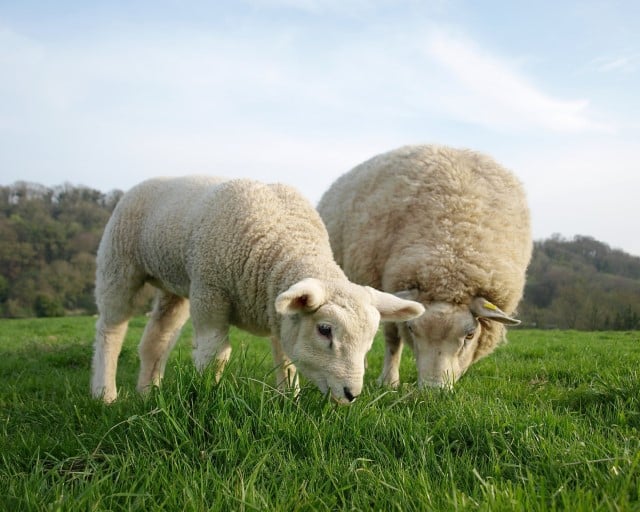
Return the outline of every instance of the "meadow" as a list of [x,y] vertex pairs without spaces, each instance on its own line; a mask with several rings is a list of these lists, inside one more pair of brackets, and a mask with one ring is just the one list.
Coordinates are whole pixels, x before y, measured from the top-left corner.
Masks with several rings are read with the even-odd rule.
[[414,361],[407,349],[401,366],[402,387],[396,391],[381,389],[374,383],[382,365],[383,343],[379,336],[371,352],[364,393],[349,407],[336,405],[308,385],[297,399],[274,389],[269,343],[240,331],[232,331],[233,356],[222,380],[216,384],[211,374],[197,375],[190,362],[190,328],[188,324],[171,357],[163,386],[145,398],[136,395],[137,343],[145,323],[144,317],[133,319],[121,356],[118,377],[120,399],[108,407],[88,397],[94,319],[89,317],[0,321],[0,510],[282,510],[416,510],[549,511],[640,510],[640,332],[510,331],[508,343],[472,367],[453,392],[417,389]]

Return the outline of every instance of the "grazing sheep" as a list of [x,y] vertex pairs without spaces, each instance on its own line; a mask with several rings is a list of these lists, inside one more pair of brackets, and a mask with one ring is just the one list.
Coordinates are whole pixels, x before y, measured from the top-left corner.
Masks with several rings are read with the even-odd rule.
[[247,180],[224,180],[219,178],[189,177],[172,179],[158,178],[141,183],[122,197],[106,227],[97,255],[96,298],[99,312],[92,369],[92,394],[108,403],[116,399],[116,366],[136,294],[146,281],[158,288],[154,309],[139,346],[141,365],[137,389],[142,392],[161,381],[169,353],[190,313],[194,328],[194,363],[202,371],[215,357],[218,378],[230,354],[228,327],[234,325],[258,335],[271,335],[279,386],[296,385],[294,364],[324,392],[330,391],[334,399],[343,403],[352,401],[362,390],[365,355],[372,343],[380,319],[400,321],[412,318],[424,312],[422,305],[349,282],[333,259],[326,230],[314,208],[291,187],[278,184],[267,185]]
[[352,281],[416,300],[425,306],[427,312],[418,319],[402,323],[385,325],[386,350],[383,370],[379,382],[396,387],[399,383],[399,366],[403,341],[413,348],[418,370],[418,383],[422,386],[451,387],[474,361],[489,354],[504,337],[504,326],[520,323],[511,316],[522,296],[526,272],[532,248],[528,207],[521,184],[513,175],[487,156],[467,150],[422,145],[403,147],[370,159],[339,178],[322,197],[318,209],[327,227],[335,259]]

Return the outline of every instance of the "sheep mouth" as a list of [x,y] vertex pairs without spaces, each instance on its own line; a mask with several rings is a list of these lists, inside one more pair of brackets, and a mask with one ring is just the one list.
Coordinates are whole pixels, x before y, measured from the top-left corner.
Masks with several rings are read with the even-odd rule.
[[332,388],[331,391],[331,398],[333,402],[342,405],[348,405],[354,402],[358,397],[358,395],[354,395],[350,387],[348,386],[344,386],[336,389]]
[[333,392],[331,392],[331,398],[334,403],[345,406],[346,405],[350,405],[356,399],[349,399],[346,397],[342,396],[342,397],[338,396]]
[[342,405],[348,405],[352,403],[357,397],[353,396],[350,391],[348,392],[349,387],[341,387],[342,393],[337,390],[329,387],[327,379],[323,378],[315,380],[315,384],[323,395],[330,397],[331,401],[337,404]]

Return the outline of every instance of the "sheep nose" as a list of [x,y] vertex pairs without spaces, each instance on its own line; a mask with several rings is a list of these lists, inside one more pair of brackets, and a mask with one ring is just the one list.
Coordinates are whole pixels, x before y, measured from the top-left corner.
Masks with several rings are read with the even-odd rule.
[[355,398],[350,389],[351,388],[345,387],[343,387],[343,390],[345,398],[350,402],[352,402]]

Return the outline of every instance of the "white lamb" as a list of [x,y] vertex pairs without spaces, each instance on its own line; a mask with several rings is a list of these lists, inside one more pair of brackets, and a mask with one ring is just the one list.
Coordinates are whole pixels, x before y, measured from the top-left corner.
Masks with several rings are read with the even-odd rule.
[[340,177],[321,198],[318,209],[328,229],[335,258],[352,281],[416,300],[425,305],[426,313],[415,320],[385,326],[386,352],[380,382],[394,387],[399,384],[399,367],[403,341],[412,347],[416,359],[419,386],[451,387],[474,362],[492,352],[505,335],[504,325],[517,325],[519,321],[511,317],[522,296],[526,272],[532,249],[529,213],[523,188],[515,177],[489,157],[467,150],[422,145],[404,147],[375,157]]
[[315,209],[292,188],[278,184],[267,185],[251,181],[201,177],[153,179],[139,184],[122,197],[106,227],[97,255],[96,298],[99,312],[92,369],[92,394],[108,403],[116,399],[117,360],[132,312],[133,298],[146,281],[158,288],[154,309],[139,346],[141,365],[137,389],[142,392],[162,379],[167,359],[185,321],[191,313],[194,329],[194,363],[201,371],[215,359],[218,379],[231,352],[227,329],[232,324],[258,335],[271,335],[279,386],[297,385],[294,365],[324,393],[330,391],[334,399],[345,404],[353,400],[362,390],[365,356],[371,345],[380,319],[398,321],[411,319],[425,311],[420,304],[350,282],[332,258],[327,232]]

